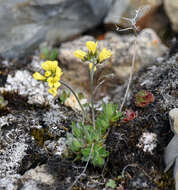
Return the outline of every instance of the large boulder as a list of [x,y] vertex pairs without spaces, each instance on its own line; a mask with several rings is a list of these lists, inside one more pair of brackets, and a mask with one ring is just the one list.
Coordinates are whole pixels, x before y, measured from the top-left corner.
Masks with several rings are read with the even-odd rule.
[[[133,52],[134,40],[135,39],[133,35],[119,35],[112,32],[108,32],[105,36],[104,40],[98,41],[98,45],[99,49],[106,48],[112,50],[112,55],[110,59],[106,63],[104,68],[98,68],[96,74],[97,78],[101,77],[101,75],[105,75],[111,73],[115,74],[114,80],[110,81],[103,86],[102,92],[109,92],[111,86],[117,85],[122,83],[128,78],[131,68]],[[89,90],[89,81],[88,64],[84,63],[74,56],[74,51],[78,49],[85,51],[87,51],[87,47],[85,45],[86,41],[95,40],[92,36],[84,36],[69,42],[62,43],[59,49],[59,59],[61,64],[66,68],[63,77],[66,81],[70,82],[72,86],[78,87],[83,90]],[[158,57],[160,57],[168,51],[167,47],[163,44],[155,32],[151,29],[146,29],[138,34],[137,41],[137,49],[136,56],[135,71],[138,71],[144,65],[148,65],[154,63]],[[80,67],[80,72],[78,71]]]
[[41,41],[46,40],[52,44],[56,42],[60,42],[70,38],[76,35],[80,34],[88,29],[93,27],[99,24],[106,15],[111,4],[113,0],[100,0],[99,2],[95,0],[85,0],[87,1],[79,0],[65,0],[41,1],[11,0],[6,1],[0,0],[0,43],[1,45],[0,50],[0,54],[7,58],[11,58],[18,57],[33,50]]

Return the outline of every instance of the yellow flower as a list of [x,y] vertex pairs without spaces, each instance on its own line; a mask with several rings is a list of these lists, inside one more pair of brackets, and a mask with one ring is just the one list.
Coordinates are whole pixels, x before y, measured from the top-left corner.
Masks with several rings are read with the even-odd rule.
[[51,71],[46,71],[45,74],[46,77],[52,76],[50,75],[52,74]]
[[56,77],[60,78],[61,77],[63,73],[60,67],[57,67],[56,70],[56,74],[55,72]]
[[74,53],[75,57],[79,58],[83,60],[84,60],[86,55],[87,55],[87,53],[81,50],[76,50]]
[[86,45],[88,49],[90,54],[92,51],[92,54],[95,54],[97,46],[97,41],[96,43],[92,41],[88,41],[87,40]]
[[101,62],[107,59],[111,56],[111,51],[106,49],[105,47],[100,53],[99,56],[99,62]]
[[42,65],[42,68],[46,71],[50,71],[54,72],[58,66],[58,62],[56,61],[47,61],[43,63],[42,63],[41,67]]
[[[92,71],[93,63],[89,63],[89,65],[90,73]],[[94,66],[94,73],[96,70],[96,66]]]
[[59,81],[61,79],[58,77],[50,77],[47,79],[48,85],[50,88],[54,88],[53,87],[57,88],[61,85]]
[[52,88],[48,89],[48,92],[52,94],[54,96],[58,95],[57,94],[57,88],[53,87],[55,88]]
[[36,72],[33,74],[33,78],[37,80],[46,80],[46,77],[42,75],[38,72]]

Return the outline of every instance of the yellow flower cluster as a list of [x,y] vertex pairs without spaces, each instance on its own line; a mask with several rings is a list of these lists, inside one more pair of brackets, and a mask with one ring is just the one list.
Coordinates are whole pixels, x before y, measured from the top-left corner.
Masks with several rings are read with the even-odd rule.
[[48,91],[50,93],[54,96],[58,95],[57,94],[57,90],[60,86],[61,85],[60,82],[59,83],[61,77],[63,73],[61,69],[58,65],[58,62],[56,61],[47,61],[41,64],[41,65],[44,71],[44,75],[40,74],[39,72],[35,72],[33,75],[34,79],[39,80],[46,81],[48,82],[48,86],[50,87]]
[[[88,49],[88,53],[87,53],[84,51],[80,50],[76,50],[74,53],[75,56],[83,61],[90,61],[94,58],[97,59],[97,63],[94,63],[94,64],[101,63],[107,59],[111,56],[111,51],[106,49],[105,47],[98,55],[97,48],[97,42],[89,41],[88,42],[87,40],[86,45]],[[93,64],[93,63],[90,62],[89,67],[90,71],[92,70]],[[96,66],[94,66],[94,71],[96,70]]]

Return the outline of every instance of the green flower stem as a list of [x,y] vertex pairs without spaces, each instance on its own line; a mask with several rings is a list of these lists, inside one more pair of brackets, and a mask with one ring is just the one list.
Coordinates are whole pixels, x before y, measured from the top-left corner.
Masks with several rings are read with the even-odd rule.
[[68,85],[64,82],[60,80],[60,83],[64,85],[64,86],[70,90],[75,97],[82,111],[82,117],[83,115],[82,121],[83,125],[85,120],[86,115],[85,111],[78,97],[73,89]]
[[94,74],[95,70],[94,72],[95,64],[93,63],[92,69],[90,73],[90,80],[91,94],[91,101],[92,115],[92,123],[95,130],[95,119],[94,104]]

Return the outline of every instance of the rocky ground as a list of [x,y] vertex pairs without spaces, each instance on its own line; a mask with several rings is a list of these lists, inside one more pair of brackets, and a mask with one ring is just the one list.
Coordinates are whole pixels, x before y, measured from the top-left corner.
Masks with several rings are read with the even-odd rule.
[[[134,41],[135,37],[132,33],[120,33],[116,31],[115,23],[122,27],[129,27],[115,18],[116,12],[123,16],[129,15],[129,10],[144,5],[138,1],[133,4],[126,1],[122,2],[122,9],[118,8],[120,4],[116,1],[105,1],[96,8],[94,1],[86,2],[78,1],[73,8],[69,6],[73,0],[54,0],[49,3],[42,1],[23,2],[18,0],[5,2],[0,0],[0,24],[5,26],[2,18],[9,18],[9,26],[0,31],[0,41],[2,45],[0,49],[1,56],[0,63],[0,190],[67,190],[84,169],[85,162],[78,161],[74,162],[74,158],[69,153],[66,144],[66,134],[71,131],[71,124],[82,119],[81,113],[76,109],[76,101],[69,101],[64,105],[59,98],[64,88],[60,88],[57,98],[53,98],[48,92],[47,84],[35,80],[32,76],[34,72],[39,71],[44,58],[41,51],[44,46],[52,48],[56,41],[59,65],[63,71],[62,79],[72,86],[78,92],[82,92],[89,101],[90,95],[88,65],[83,63],[74,57],[73,52],[78,49],[86,50],[85,43],[89,40],[98,40],[99,49],[106,48],[111,50],[112,55],[106,64],[97,68],[95,79],[95,86],[105,75],[112,74],[98,90],[95,99],[96,106],[100,109],[101,101],[111,101],[120,105],[123,99],[131,67]],[[172,168],[165,173],[164,152],[165,148],[174,136],[169,116],[169,111],[178,107],[178,65],[177,42],[171,49],[165,45],[169,44],[167,39],[177,35],[173,32],[166,36],[167,28],[171,23],[176,32],[177,24],[172,15],[175,7],[166,1],[151,1],[151,11],[138,21],[139,28],[145,28],[137,35],[137,47],[134,74],[128,97],[123,110],[132,109],[136,115],[135,119],[127,122],[119,121],[113,124],[109,130],[106,140],[106,147],[109,152],[109,156],[106,160],[104,167],[94,167],[90,164],[77,183],[73,186],[73,190],[100,190],[113,189],[105,186],[110,179],[115,181],[117,190],[175,190],[175,182]],[[154,101],[146,106],[140,107],[136,106],[136,94],[141,90],[146,90],[153,95]],[[104,16],[103,25],[98,28],[92,29],[100,23]],[[165,18],[165,23],[159,24],[159,18]],[[29,21],[26,16],[27,12],[31,16]],[[178,158],[176,150],[173,157]],[[78,11],[80,7],[84,7],[82,11]],[[14,24],[14,17],[18,22]],[[54,27],[53,33],[49,31]],[[41,11],[36,11],[39,6]],[[86,17],[83,22],[78,22]],[[23,34],[23,39],[18,36]],[[145,26],[153,26],[146,29]],[[102,14],[96,15],[103,10]],[[12,10],[11,15],[7,13]],[[61,25],[66,26],[61,29]],[[162,41],[167,41],[164,45]]]

